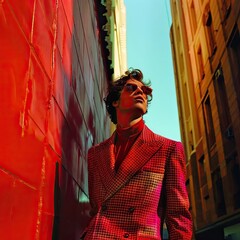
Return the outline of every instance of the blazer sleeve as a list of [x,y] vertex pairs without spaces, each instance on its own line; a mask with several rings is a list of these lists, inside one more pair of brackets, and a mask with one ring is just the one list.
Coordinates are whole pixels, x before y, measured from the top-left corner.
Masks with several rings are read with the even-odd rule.
[[171,150],[170,156],[167,160],[166,164],[165,185],[166,196],[165,201],[166,206],[165,213],[165,219],[168,230],[169,235],[169,239],[174,240],[188,240],[192,239],[192,221],[191,214],[189,210],[189,202],[188,195],[185,183],[186,179],[186,165],[184,151],[182,143],[178,142],[174,142],[173,150]]

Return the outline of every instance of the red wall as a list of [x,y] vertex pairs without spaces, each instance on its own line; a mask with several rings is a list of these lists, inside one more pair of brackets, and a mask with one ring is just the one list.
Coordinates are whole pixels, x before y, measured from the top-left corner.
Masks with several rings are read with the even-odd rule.
[[0,107],[1,111],[0,126],[0,238],[5,240],[60,239],[72,240],[78,239],[83,227],[87,224],[88,214],[87,166],[86,159],[87,150],[91,145],[101,141],[109,134],[109,122],[106,118],[106,112],[102,101],[107,85],[106,76],[102,58],[101,49],[98,40],[98,33],[93,0],[84,1],[70,0],[66,1],[58,0],[34,0],[28,1],[4,0],[0,6],[0,87]]

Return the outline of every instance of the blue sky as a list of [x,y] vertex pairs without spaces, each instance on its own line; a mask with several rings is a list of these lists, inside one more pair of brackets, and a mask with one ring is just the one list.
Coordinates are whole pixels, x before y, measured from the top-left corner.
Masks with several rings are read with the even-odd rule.
[[144,119],[148,127],[156,133],[172,139],[180,141],[181,139],[180,135],[178,115],[173,67],[171,51],[170,37],[171,15],[170,11],[169,0],[124,0],[126,8],[127,20],[127,57],[128,67],[139,68],[143,72],[145,80],[151,80],[153,91],[153,99],[149,107],[148,112],[144,117]]

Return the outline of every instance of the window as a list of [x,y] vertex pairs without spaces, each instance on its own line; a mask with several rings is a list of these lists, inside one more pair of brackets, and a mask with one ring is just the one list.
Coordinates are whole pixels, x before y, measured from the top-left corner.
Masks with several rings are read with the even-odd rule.
[[217,168],[212,174],[213,192],[215,204],[215,210],[218,217],[222,216],[222,215],[226,214],[226,208],[225,204],[223,188],[221,175],[220,172],[220,168]]
[[232,126],[230,113],[228,99],[226,91],[226,88],[224,76],[221,67],[219,67],[215,73],[213,83],[214,81],[214,86],[216,99],[218,114],[219,119],[220,123],[220,127],[222,136],[224,151],[225,156],[227,156],[232,153],[236,146],[235,140],[234,137],[234,131]]
[[187,179],[186,184],[187,191],[188,193],[190,206],[189,207],[190,212],[192,209],[191,198],[192,200],[191,195],[190,181],[191,180]]
[[223,73],[221,67],[219,67],[215,73],[214,76],[214,85],[218,111],[221,128],[223,134],[225,135],[225,133],[229,127],[229,126],[231,122],[229,108],[228,104],[228,100],[226,90]]
[[201,46],[199,46],[197,52],[197,56],[199,71],[200,78],[201,80],[204,79],[205,76],[204,69],[203,61],[202,52]]
[[223,17],[223,19],[225,22],[228,17],[231,11],[231,0],[221,0],[221,5],[222,3],[221,8],[222,13]]
[[234,86],[236,93],[237,100],[239,109],[240,109],[240,37],[238,28],[235,25],[230,41],[230,50],[231,64],[233,76],[233,80]]
[[205,219],[206,223],[210,223],[211,221],[212,216],[210,215],[212,215],[211,212],[212,207],[211,206],[211,200],[209,196],[210,195],[208,195],[204,197],[204,202],[206,210],[205,215]]
[[204,110],[205,124],[207,139],[209,147],[210,149],[215,143],[215,136],[213,123],[211,107],[210,101],[210,97],[208,95],[204,103]]
[[237,155],[235,153],[227,159],[227,168],[228,178],[229,192],[232,196],[233,203],[234,209],[236,209],[240,208],[240,167],[238,161]]
[[209,9],[209,7],[207,7],[205,11],[204,19],[206,28],[206,33],[207,39],[209,50],[210,55],[211,57],[215,54],[217,47],[215,38],[215,34],[214,27],[212,21],[212,15]]
[[200,185],[201,187],[205,185],[207,182],[206,174],[205,169],[205,160],[204,155],[202,155],[198,162],[199,162],[198,167],[199,165],[199,175]]
[[210,166],[211,172],[215,171],[219,166],[218,155],[216,151],[214,154],[213,153],[211,157],[210,155]]
[[188,136],[189,141],[189,144],[190,152],[193,151],[194,151],[194,147],[193,134],[192,130],[188,130],[189,135],[188,133],[189,137]]
[[190,14],[192,26],[192,30],[194,34],[195,33],[197,28],[196,12],[195,8],[194,1],[192,0],[191,4],[190,5]]

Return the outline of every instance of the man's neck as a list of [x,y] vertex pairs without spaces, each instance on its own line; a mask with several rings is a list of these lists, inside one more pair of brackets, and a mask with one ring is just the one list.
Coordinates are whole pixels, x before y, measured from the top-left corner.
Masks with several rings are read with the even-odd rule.
[[142,116],[140,117],[139,118],[128,121],[124,121],[125,119],[122,120],[122,122],[119,118],[118,120],[118,123],[117,124],[120,128],[124,129],[125,128],[129,128],[139,122],[142,118]]

